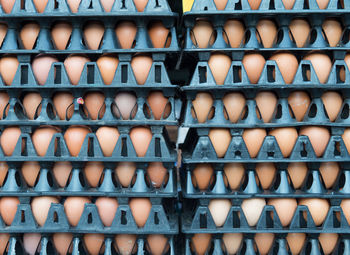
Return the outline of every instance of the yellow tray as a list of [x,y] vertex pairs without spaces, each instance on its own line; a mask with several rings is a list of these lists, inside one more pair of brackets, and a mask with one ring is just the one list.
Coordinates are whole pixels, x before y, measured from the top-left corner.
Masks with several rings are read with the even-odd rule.
[[194,0],[183,0],[183,12],[187,12],[190,11],[194,2]]

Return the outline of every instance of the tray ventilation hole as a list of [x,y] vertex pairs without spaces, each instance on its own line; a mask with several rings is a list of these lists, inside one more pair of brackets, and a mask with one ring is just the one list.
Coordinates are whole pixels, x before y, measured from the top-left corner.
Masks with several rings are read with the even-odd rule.
[[207,214],[205,213],[201,213],[200,216],[200,228],[207,228]]
[[61,66],[57,66],[53,67],[55,68],[55,73],[54,84],[61,84],[62,82],[62,78],[61,74],[62,68]]
[[57,212],[54,212],[53,219],[54,223],[58,223],[58,216]]
[[127,225],[126,211],[122,210],[121,213],[121,225]]
[[206,83],[207,81],[207,68],[205,67],[199,67],[199,83]]
[[25,211],[23,210],[21,210],[21,223],[24,223],[26,220],[25,215]]
[[154,223],[155,225],[159,225],[159,221],[158,212],[155,212],[154,215]]
[[242,70],[241,66],[234,66],[232,67],[233,69],[233,82],[236,83],[240,83],[242,81],[240,76],[242,76],[238,74],[240,74]]
[[271,65],[268,65],[267,68],[267,76],[268,82],[275,82],[275,77],[276,73],[275,66]]
[[304,82],[310,81],[310,80],[307,75],[308,74],[311,72],[311,69],[309,65],[303,64],[302,65],[302,77]]
[[28,84],[28,66],[21,66],[21,84]]
[[160,65],[156,65],[155,68],[155,82],[157,83],[161,83],[161,67]]
[[89,84],[93,84],[95,79],[95,74],[94,69],[95,71],[95,66],[91,65],[88,65],[87,68],[87,83]]
[[126,65],[122,65],[121,68],[122,68],[121,71],[121,82],[123,83],[127,83],[128,79],[128,66]]
[[93,218],[91,213],[89,213],[88,216],[88,224],[92,224],[93,222]]

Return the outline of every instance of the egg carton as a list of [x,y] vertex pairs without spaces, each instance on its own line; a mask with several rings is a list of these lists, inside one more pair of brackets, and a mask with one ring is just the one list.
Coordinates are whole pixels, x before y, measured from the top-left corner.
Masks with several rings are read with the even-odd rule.
[[[40,241],[36,252],[39,254],[46,255],[50,254],[55,255],[59,254],[55,248],[53,239],[51,235],[43,234]],[[6,249],[8,248],[6,254],[11,255],[26,254],[23,241],[21,235],[15,235],[10,236]],[[79,254],[84,255],[88,255],[89,253],[84,242],[82,235],[74,235],[73,239],[69,246],[72,251],[67,254],[77,255]],[[149,250],[149,245],[147,241],[147,236],[139,235],[134,248],[138,250],[133,254],[138,255],[152,255]],[[114,236],[106,235],[102,245],[104,252],[99,253],[105,255],[120,254],[116,247],[114,240]],[[173,255],[177,254],[176,240],[176,236],[167,235],[169,248],[167,252],[164,253],[164,255]]]
[[20,197],[45,196],[89,196],[93,197],[97,196],[128,197],[177,197],[177,175],[174,167],[174,163],[163,163],[167,169],[167,173],[164,177],[163,182],[159,185],[152,182],[146,171],[148,163],[138,163],[133,179],[128,187],[123,187],[118,178],[114,173],[115,163],[104,163],[105,167],[99,178],[98,185],[94,186],[90,185],[83,168],[83,164],[77,163],[73,163],[72,169],[70,173],[67,177],[67,181],[64,187],[59,185],[52,171],[52,164],[41,162],[41,168],[36,178],[35,184],[31,186],[27,183],[23,177],[20,164],[12,163],[9,162],[9,168],[3,184],[0,190],[0,196],[16,196]]
[[2,18],[7,18],[11,19],[15,18],[30,17],[37,19],[43,17],[69,17],[70,19],[77,16],[91,16],[95,18],[103,16],[158,16],[176,16],[178,15],[172,12],[166,0],[149,0],[143,12],[138,12],[133,1],[134,0],[129,0],[115,1],[110,13],[106,12],[102,6],[99,0],[81,0],[77,13],[73,13],[67,3],[67,0],[49,0],[43,13],[38,12],[32,0],[16,0],[13,6],[12,12],[9,14],[5,13],[1,5],[0,12]]
[[109,227],[104,226],[98,212],[97,206],[94,204],[86,203],[78,224],[75,226],[70,225],[64,209],[63,202],[59,204],[52,203],[49,210],[47,218],[43,226],[38,225],[32,212],[29,197],[19,197],[21,203],[17,206],[17,210],[11,225],[7,226],[1,217],[0,220],[0,233],[71,233],[84,234],[89,233],[112,234],[166,234],[173,235],[178,233],[178,217],[175,211],[173,200],[167,200],[160,198],[150,198],[152,205],[147,221],[143,227],[138,227],[133,216],[128,202],[130,198],[118,198],[118,208],[111,226]]
[[22,133],[18,139],[16,146],[11,156],[5,156],[1,147],[0,150],[0,161],[13,162],[31,161],[48,162],[64,161],[79,162],[93,161],[110,162],[177,162],[177,157],[174,146],[170,141],[167,135],[167,133],[162,126],[152,126],[151,129],[153,135],[147,151],[145,157],[138,157],[135,150],[129,134],[131,127],[125,126],[119,126],[118,128],[120,135],[117,142],[111,157],[105,157],[103,153],[97,137],[94,133],[87,134],[80,150],[80,153],[75,157],[70,154],[62,133],[57,133],[53,135],[45,156],[39,156],[35,149],[30,135],[31,131],[31,127],[21,126]]
[[200,128],[197,129],[190,129],[183,144],[179,147],[182,149],[182,158],[184,163],[223,163],[238,162],[247,163],[270,162],[276,162],[280,163],[285,162],[345,162],[349,161],[350,157],[343,140],[341,136],[345,130],[341,128],[331,128],[331,133],[332,133],[327,146],[322,156],[321,157],[317,157],[310,141],[308,137],[303,135],[299,136],[289,157],[283,157],[282,153],[274,136],[266,136],[256,158],[251,158],[245,143],[242,137],[243,130],[239,129],[230,129],[232,139],[226,152],[224,157],[220,158],[217,155],[208,134],[210,129]]
[[[312,234],[307,236],[304,244],[298,254],[303,255],[315,255],[324,254],[324,252],[316,234]],[[291,254],[289,244],[286,239],[286,235],[276,234],[275,238],[267,254],[267,255],[286,254]],[[254,235],[248,234],[244,236],[240,246],[237,249],[237,255],[260,255],[257,248],[256,243],[254,240]],[[217,234],[212,236],[212,239],[204,255],[224,255],[228,254],[222,240],[222,235]],[[348,235],[341,235],[338,240],[333,250],[330,254],[335,255],[346,255],[350,254],[350,241]],[[192,247],[191,239],[193,235],[186,235],[184,247],[184,254],[189,255],[195,255],[197,254]]]
[[312,216],[307,206],[303,205],[298,205],[289,226],[283,227],[274,206],[270,205],[265,205],[255,226],[250,226],[240,204],[243,200],[235,198],[226,218],[223,226],[217,227],[215,223],[212,215],[208,207],[210,199],[185,200],[183,204],[183,212],[181,216],[181,222],[182,233],[188,234],[203,233],[210,233],[214,234],[227,233],[275,233],[279,234],[288,233],[331,233],[348,234],[350,227],[342,209],[339,205],[340,199],[330,199],[330,206],[326,218],[320,226],[316,226]]
[[188,164],[183,165],[180,173],[181,177],[182,191],[184,198],[194,199],[211,198],[241,198],[241,199],[257,197],[262,198],[307,198],[311,197],[326,198],[349,198],[350,192],[349,173],[349,163],[341,163],[341,168],[335,179],[336,179],[332,187],[327,189],[325,182],[319,170],[321,164],[317,163],[308,163],[308,172],[300,188],[295,189],[287,170],[288,163],[275,164],[277,169],[269,189],[264,189],[261,184],[257,173],[255,170],[255,164],[245,164],[245,172],[240,182],[239,187],[235,190],[231,189],[227,182],[227,178],[223,170],[224,164],[213,164],[214,172],[211,178],[211,182],[206,190],[201,190],[193,184],[193,171],[196,165]]

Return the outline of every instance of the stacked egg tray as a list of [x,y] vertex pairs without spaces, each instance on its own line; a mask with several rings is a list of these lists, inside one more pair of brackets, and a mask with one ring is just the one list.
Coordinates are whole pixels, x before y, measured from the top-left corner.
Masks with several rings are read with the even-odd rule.
[[[9,254],[23,254],[22,233],[42,233],[41,244],[37,251],[41,254],[52,254],[56,252],[52,244],[52,233],[72,233],[74,237],[71,244],[72,254],[87,254],[82,234],[93,233],[105,234],[104,254],[120,254],[112,240],[116,234],[137,234],[137,254],[150,254],[147,242],[148,234],[164,234],[168,239],[167,254],[175,254],[174,238],[178,231],[178,220],[174,201],[177,196],[177,177],[175,164],[177,160],[175,147],[168,137],[166,126],[177,126],[182,103],[177,98],[177,86],[170,83],[165,64],[168,56],[179,52],[175,27],[179,16],[172,12],[166,0],[149,0],[143,12],[138,12],[132,0],[115,1],[111,11],[105,12],[99,0],[82,0],[77,12],[73,13],[65,0],[49,0],[45,9],[42,13],[37,12],[33,0],[16,0],[11,13],[6,13],[0,8],[1,21],[7,25],[7,31],[0,49],[1,54],[16,54],[19,64],[12,83],[7,85],[1,77],[0,89],[9,95],[9,100],[3,112],[3,117],[0,121],[1,131],[10,126],[20,126],[21,134],[11,156],[6,156],[1,148],[0,160],[7,163],[8,170],[1,187],[0,197],[18,197],[20,201],[11,225],[7,225],[0,217],[0,232],[11,234],[7,246]],[[67,128],[73,125],[86,125],[93,131],[86,136],[78,156],[71,156],[63,135]],[[52,125],[60,128],[61,132],[54,135],[45,156],[39,156],[32,140],[32,133],[42,125]],[[45,84],[39,85],[32,68],[31,62],[38,53],[54,54],[60,62],[52,64]],[[91,197],[92,203],[86,204],[78,224],[73,227],[69,222],[63,206],[64,201],[70,196]],[[124,20],[132,20],[138,26],[133,48],[123,50],[114,31],[115,24]],[[135,116],[125,119],[115,113],[116,105],[114,99],[117,92],[133,91],[137,99]],[[63,62],[68,54],[84,54],[94,61],[85,64],[78,83],[73,86]],[[89,20],[98,21],[105,26],[104,35],[98,50],[90,50],[84,41],[83,30],[84,24]],[[66,50],[57,50],[50,35],[50,28],[57,21],[70,21],[73,28]],[[145,156],[139,158],[130,137],[130,130],[136,126],[148,126],[153,134]],[[138,85],[130,63],[134,53],[148,54],[152,58],[153,62],[144,85]],[[147,32],[148,23],[155,20],[162,22],[169,30],[170,45],[166,48],[154,48]],[[105,157],[95,131],[102,126],[116,127],[120,134],[116,145],[111,156]],[[119,62],[112,84],[105,84],[95,59],[105,53],[117,54]],[[112,226],[106,227],[102,222],[95,201],[99,197],[115,197],[119,203]],[[38,223],[32,211],[31,202],[34,197],[51,196],[59,197],[60,204],[52,203],[44,226]],[[149,197],[151,208],[146,224],[142,227],[137,226],[129,205],[131,198]],[[90,91],[104,93],[105,113],[93,121],[84,105],[84,95]],[[161,91],[168,100],[167,104],[171,109],[169,115],[155,119],[146,97],[151,91]],[[58,117],[53,101],[54,93],[69,91],[73,96],[72,115],[63,120]],[[24,49],[20,36],[21,27],[25,22],[34,20],[41,26],[33,49]],[[118,162],[135,162],[136,169],[132,184],[127,187],[123,186],[115,176],[114,169]],[[156,189],[145,172],[151,162],[162,162],[167,171],[167,180]],[[84,167],[87,162],[103,162],[104,168],[96,187],[90,186],[84,173]],[[42,100],[33,119],[27,118],[22,96],[29,92],[40,93]],[[72,168],[69,179],[64,187],[58,184],[52,171],[54,162],[71,162]],[[27,184],[21,172],[23,162],[34,162],[40,163],[40,170],[33,186]]]
[[[182,230],[185,235],[184,254],[282,254],[290,254],[292,246],[287,241],[287,233],[306,233],[306,240],[298,252],[292,254],[327,254],[318,239],[320,234],[331,233],[339,233],[339,238],[332,254],[348,254],[349,231],[350,227],[341,206],[342,199],[349,199],[348,184],[349,152],[344,140],[344,132],[348,126],[349,98],[347,85],[350,74],[345,58],[348,47],[348,22],[349,2],[334,1],[330,0],[326,8],[320,9],[316,1],[300,1],[296,0],[292,9],[287,10],[281,1],[262,0],[259,8],[252,10],[247,0],[232,1],[228,0],[225,8],[218,11],[214,0],[195,0],[191,10],[185,13],[183,18],[185,39],[184,52],[187,59],[196,60],[192,77],[181,89],[186,101],[183,111],[182,128],[188,131],[182,145],[182,165],[180,172],[183,199]],[[317,156],[308,136],[299,135],[289,156],[284,158],[275,136],[266,135],[256,156],[251,157],[242,135],[245,129],[262,128],[268,131],[281,127],[294,127],[298,130],[306,126],[325,126],[330,132],[330,138],[323,155]],[[304,205],[298,205],[288,226],[282,224],[274,206],[268,204],[267,201],[279,198],[293,198],[297,201],[309,198],[326,199],[330,206],[322,223],[315,223],[308,207]],[[274,53],[283,50],[292,53],[298,60],[298,67],[292,83],[286,83],[276,62],[268,59]],[[326,82],[321,83],[311,62],[302,58],[311,50],[321,50],[333,59],[330,73]],[[243,61],[244,55],[251,52],[260,53],[266,60],[260,77],[255,84],[250,82]],[[230,68],[222,84],[217,85],[209,60],[213,53],[224,53],[232,59]],[[306,19],[311,26],[310,33],[304,46],[298,48],[288,25],[295,17]],[[288,98],[294,91],[305,91],[310,97],[310,103],[302,120],[297,120],[291,108]],[[264,121],[256,99],[258,92],[272,91],[278,99],[270,121]],[[208,133],[214,128],[221,128],[229,130],[231,137],[227,151],[219,158]],[[255,25],[263,18],[268,18],[277,25],[276,37],[271,47],[265,47]],[[328,91],[337,91],[343,98],[341,109],[337,117],[331,122],[321,96]],[[224,26],[228,19],[239,20],[245,27],[243,39],[236,48],[231,47]],[[341,37],[337,45],[331,46],[321,24],[328,18],[335,18],[343,24]],[[228,92],[238,92],[245,98],[242,109],[236,104],[238,116],[236,122],[231,122],[223,99]],[[242,206],[243,201],[262,198],[267,199],[255,224],[251,224]],[[205,106],[208,114],[203,122],[198,120],[193,102],[198,93],[211,93],[213,107]],[[288,169],[289,163],[305,162],[308,170],[303,182],[296,189],[293,184]],[[199,47],[193,31],[196,22],[206,20],[213,28],[208,36],[208,46]],[[339,162],[339,169],[332,187],[326,185],[320,170],[321,162]],[[256,168],[259,163],[272,163],[276,169],[269,186],[263,188]],[[239,165],[244,169],[241,177],[235,177],[236,187],[232,188],[224,169],[228,163]],[[266,233],[274,233],[269,248],[263,252],[254,236]],[[229,209],[211,206],[210,201],[229,200]],[[199,164],[206,167],[210,165],[212,172],[208,170],[194,171]],[[235,237],[227,238],[228,247],[224,241],[224,234],[235,233]],[[231,245],[235,238],[240,240],[234,250]],[[206,184],[206,188],[199,188],[200,177]],[[216,142],[215,146],[219,148],[224,144]],[[236,236],[242,232],[241,240]],[[227,216],[222,210],[228,210]],[[252,212],[258,210],[251,207]],[[222,222],[217,224],[221,216]]]

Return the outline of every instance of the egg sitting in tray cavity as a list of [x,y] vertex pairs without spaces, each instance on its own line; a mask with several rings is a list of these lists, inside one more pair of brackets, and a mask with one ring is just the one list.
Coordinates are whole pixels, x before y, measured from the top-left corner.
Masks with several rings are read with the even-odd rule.
[[143,85],[145,84],[152,66],[153,62],[152,58],[150,56],[142,54],[138,54],[133,57],[131,61],[131,65],[136,81],[138,85]]
[[170,46],[171,42],[171,35],[170,30],[166,27],[164,25],[161,21],[154,21],[149,24],[148,29],[148,33],[151,40],[154,48],[167,48]]
[[201,19],[197,19],[195,24],[191,31],[191,34],[190,34],[192,42],[196,47],[201,48],[209,48],[215,41],[216,37],[213,26],[210,21],[206,20],[207,19],[199,18]]
[[150,128],[149,127],[145,127],[139,126],[141,127],[136,127],[132,128],[129,135],[136,153],[137,157],[145,157],[147,152],[153,136]]
[[324,153],[330,139],[330,132],[327,128],[319,126],[303,126],[299,131],[299,135],[302,136],[307,136],[309,139],[316,155],[317,157],[321,157]]
[[[323,84],[327,82],[328,80],[329,75],[331,71],[332,66],[332,62],[329,56],[321,52],[319,52],[315,51],[308,54],[302,59],[305,60],[309,60],[311,63],[319,80],[319,82]],[[310,79],[311,75],[309,69],[306,73],[307,78]]]

